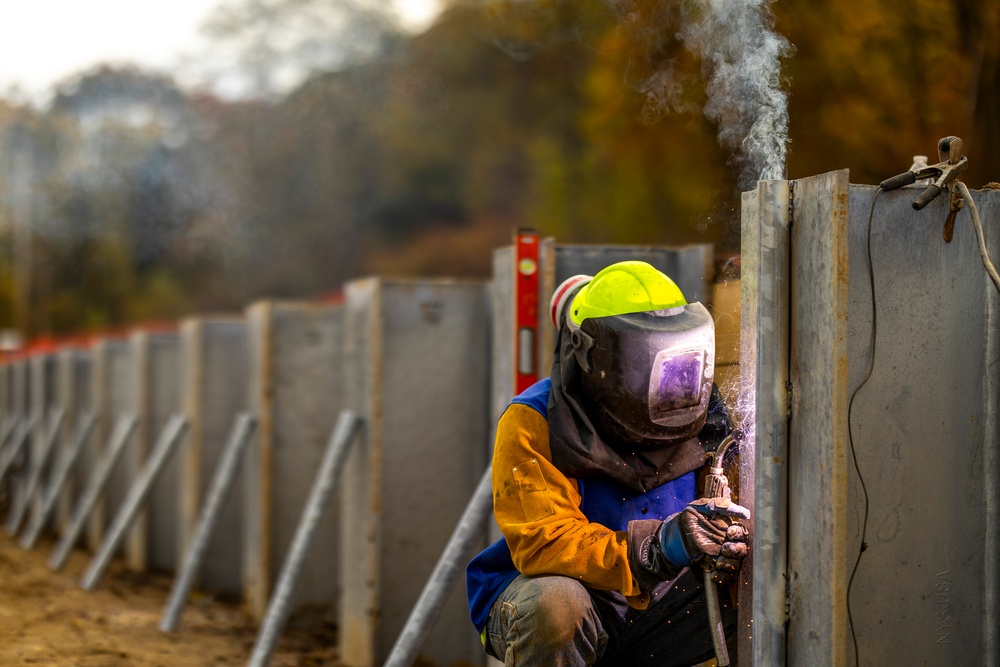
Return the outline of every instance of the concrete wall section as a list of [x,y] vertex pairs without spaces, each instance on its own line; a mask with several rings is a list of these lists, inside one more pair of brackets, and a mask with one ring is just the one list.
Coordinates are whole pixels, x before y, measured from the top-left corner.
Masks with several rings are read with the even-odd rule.
[[[247,602],[255,616],[263,617],[269,596],[287,554],[322,457],[343,403],[343,306],[301,303],[261,302],[248,309],[250,361],[250,406],[258,421],[257,438],[244,459],[246,540],[244,561]],[[306,623],[335,612],[339,588],[338,531],[339,502],[334,501],[315,539],[312,555],[302,572],[292,620]]]
[[338,628],[339,655],[348,667],[371,667],[382,662],[383,655],[376,657],[381,600],[380,562],[382,501],[379,491],[381,484],[382,433],[380,385],[383,354],[382,292],[380,280],[374,278],[350,282],[345,287],[346,294],[344,363],[345,403],[363,422],[362,429],[363,437],[353,444],[339,486],[342,512],[340,550],[341,592]]
[[[103,456],[116,421],[120,416],[135,414],[137,397],[134,382],[134,361],[130,344],[123,339],[103,339],[93,346],[93,407],[97,422],[94,432],[98,460]],[[88,546],[92,551],[98,548],[106,527],[121,506],[141,457],[136,450],[136,441],[134,437],[126,448],[110,476],[103,499],[95,508],[88,526]]]
[[[92,393],[93,386],[92,373],[92,354],[89,350],[69,346],[57,352],[56,392],[57,402],[65,414],[60,444],[60,454],[64,456],[71,445],[83,418],[93,410]],[[56,511],[56,530],[61,533],[68,525],[73,507],[83,491],[96,464],[97,439],[92,435],[81,451],[76,465],[66,480]]]
[[[11,405],[13,414],[21,419],[23,425],[27,425],[31,415],[31,376],[29,359],[23,357],[13,361],[10,366],[11,378]],[[8,503],[9,508],[17,508],[25,499],[23,495],[27,481],[32,446],[30,438],[12,465],[7,477]]]
[[46,480],[52,465],[52,455],[43,461],[45,450],[55,421],[57,404],[56,389],[56,357],[52,354],[34,354],[28,359],[31,389],[30,410],[39,425],[35,430],[31,443],[31,469],[35,475],[34,468],[41,466],[39,481],[31,500],[30,514],[41,510]]
[[[346,373],[347,401],[365,419],[364,442],[355,447],[345,470],[341,567],[344,591],[341,608],[342,660],[353,667],[383,663],[485,468],[489,432],[489,363],[490,311],[485,284],[442,281],[394,282],[372,279],[348,284]],[[424,648],[425,657],[435,664],[484,663],[484,655],[468,616],[463,586],[457,586]]]
[[[135,332],[131,339],[135,361],[134,371],[136,375],[138,430],[136,435],[137,449],[145,460],[171,416],[181,414],[180,365],[180,338],[178,334],[163,332]],[[182,461],[179,447],[165,466],[151,490],[146,509],[138,518],[130,533],[126,548],[130,568],[136,571],[151,569],[171,571],[178,566]]]
[[[190,423],[189,437],[183,451],[180,529],[182,551],[187,548],[200,514],[201,504],[237,415],[247,408],[248,358],[246,324],[241,318],[187,319],[181,329],[181,378],[180,389],[184,415]],[[201,587],[208,592],[238,594],[242,589],[242,484],[238,482],[225,502],[216,532],[210,541],[201,574]]]

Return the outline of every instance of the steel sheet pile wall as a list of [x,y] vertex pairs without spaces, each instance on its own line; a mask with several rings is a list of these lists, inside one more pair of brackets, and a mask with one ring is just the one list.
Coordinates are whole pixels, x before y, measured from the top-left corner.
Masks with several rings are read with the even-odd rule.
[[[342,485],[341,567],[343,592],[340,612],[341,660],[352,667],[382,664],[471,495],[487,463],[485,443],[489,436],[489,302],[484,284],[441,281],[394,282],[371,279],[348,283],[346,294],[345,400],[365,421],[364,433],[348,461]],[[424,646],[424,654],[436,664],[483,663],[483,652],[469,621],[463,587],[458,586]]]
[[[872,216],[871,247],[877,328],[872,362],[873,299],[868,264],[868,223],[876,188],[848,185],[846,171],[791,182],[791,204],[787,212],[759,205],[773,184],[763,184],[744,203],[744,225],[757,225],[759,242],[766,232],[787,235],[744,248],[744,315],[767,300],[787,303],[788,329],[745,320],[744,337],[755,339],[757,351],[787,345],[789,391],[759,357],[757,386],[756,517],[753,601],[756,624],[753,665],[779,664],[756,647],[759,642],[777,643],[782,619],[773,619],[762,582],[790,582],[785,665],[854,665],[854,636],[861,664],[997,664],[998,656],[997,474],[1000,300],[984,271],[967,211],[959,214],[952,243],[941,240],[949,202],[944,196],[920,213],[909,205],[920,190],[911,188],[880,194]],[[1000,237],[991,233],[1000,217],[1000,192],[973,192],[987,228],[989,254],[1000,257]],[[789,283],[770,282],[777,290],[758,301],[753,291],[784,270],[782,257],[764,258],[774,248],[787,247]],[[791,400],[786,457],[774,439],[786,414],[769,406]],[[776,506],[788,507],[787,523],[762,530],[761,518],[780,524]],[[863,524],[866,544],[852,585],[848,582],[860,552]],[[849,399],[867,376],[871,361],[872,377],[857,393],[848,422]],[[780,560],[763,554],[787,548],[785,572]],[[787,499],[775,498],[775,488],[787,484]]]
[[[103,455],[116,420],[123,415],[134,415],[136,408],[136,392],[132,349],[127,341],[120,339],[103,339],[93,346],[93,401],[97,424],[94,433],[98,457]],[[127,446],[109,479],[103,499],[95,508],[90,518],[87,543],[91,550],[97,550],[105,530],[125,498],[140,461],[140,454],[137,450],[134,437]]]
[[[253,613],[259,618],[265,614],[267,602],[291,543],[326,446],[343,403],[343,307],[313,303],[258,302],[247,313],[250,356],[250,408],[258,420],[257,436],[242,465],[246,481],[244,562],[246,598]],[[292,620],[307,621],[335,612],[339,588],[338,531],[338,504],[335,500],[315,539],[312,556],[302,571]]]
[[[73,347],[67,347],[57,352],[56,391],[57,403],[65,415],[60,442],[60,456],[66,456],[82,419],[93,410],[92,395],[92,354],[89,350]],[[75,503],[85,487],[96,464],[97,439],[92,436],[81,451],[75,467],[65,482],[56,512],[56,530],[61,533],[67,526]]]
[[738,664],[785,666],[785,639],[787,552],[787,487],[789,326],[788,299],[790,284],[789,184],[783,181],[760,182],[756,191],[743,194],[742,211],[740,380],[743,427],[751,439],[740,450],[739,501],[754,511],[750,522],[753,535],[752,549],[741,570],[739,591]]
[[[162,332],[135,332],[131,339],[135,361],[135,385],[137,389],[136,412],[139,422],[136,438],[138,451],[142,452],[144,461],[170,417],[181,413],[180,358],[180,339],[177,334]],[[178,448],[159,476],[151,491],[146,510],[137,518],[129,538],[127,548],[129,566],[136,571],[144,571],[148,568],[173,571],[179,562],[180,540],[181,456]]]
[[[247,409],[247,340],[246,325],[241,318],[224,319],[193,319],[184,321],[181,331],[181,391],[184,413],[190,424],[189,436],[183,452],[181,523],[181,547],[185,549],[196,525],[205,494],[237,414]],[[224,505],[217,529],[209,544],[200,579],[202,588],[207,591],[236,594],[242,592],[242,484],[236,484]]]
[[[872,378],[856,398],[852,424],[860,474],[868,490],[867,550],[862,557],[851,593],[851,606],[862,664],[999,664],[997,637],[1000,608],[997,586],[997,500],[998,400],[1000,396],[1000,300],[982,265],[968,211],[960,212],[951,244],[942,241],[942,228],[949,209],[946,195],[918,214],[910,206],[919,190],[909,189],[880,195],[876,208],[871,240],[878,327]],[[872,303],[867,272],[866,228],[875,188],[850,187],[850,304],[849,319],[850,391],[864,379],[869,363]],[[1000,261],[1000,191],[973,192],[984,221],[990,255]],[[864,503],[858,477],[852,469],[848,500],[848,569],[858,551]]]

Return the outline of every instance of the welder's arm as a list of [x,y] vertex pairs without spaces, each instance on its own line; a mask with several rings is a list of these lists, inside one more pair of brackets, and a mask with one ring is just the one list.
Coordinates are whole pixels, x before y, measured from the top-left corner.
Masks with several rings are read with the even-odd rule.
[[525,575],[553,574],[573,577],[594,588],[618,591],[627,596],[639,596],[639,588],[631,573],[627,552],[627,535],[588,521],[580,508],[581,498],[576,481],[566,477],[552,464],[547,422],[539,413],[527,406],[515,404],[508,408],[499,422],[492,469],[495,518],[510,548],[514,564]]

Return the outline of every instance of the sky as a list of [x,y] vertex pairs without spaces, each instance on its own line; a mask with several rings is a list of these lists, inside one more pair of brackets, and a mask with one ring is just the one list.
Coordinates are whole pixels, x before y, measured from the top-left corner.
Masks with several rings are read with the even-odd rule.
[[[30,100],[47,97],[54,84],[100,63],[134,64],[161,71],[170,69],[185,58],[198,53],[204,45],[199,35],[199,26],[217,3],[213,0],[171,0],[167,2],[152,2],[148,0],[0,0],[0,95],[16,88]],[[386,0],[393,3],[406,23],[418,29],[433,18],[438,0]]]

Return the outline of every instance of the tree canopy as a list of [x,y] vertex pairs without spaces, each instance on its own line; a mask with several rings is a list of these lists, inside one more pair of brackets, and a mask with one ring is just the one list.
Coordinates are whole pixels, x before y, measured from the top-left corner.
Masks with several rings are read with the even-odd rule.
[[[44,110],[0,100],[0,327],[18,326],[33,334],[55,334],[177,316],[195,310],[238,308],[254,297],[315,297],[362,273],[488,276],[491,249],[508,241],[514,228],[527,225],[566,242],[677,244],[711,241],[722,254],[739,251],[739,193],[764,169],[748,157],[748,143],[761,142],[764,161],[787,145],[767,142],[788,129],[786,175],[792,179],[848,166],[853,182],[875,183],[908,167],[915,153],[933,154],[938,137],[961,135],[971,164],[966,180],[973,188],[1000,177],[1000,41],[1000,7],[970,0],[877,4],[852,0],[784,0],[768,12],[768,2],[615,0],[602,3],[496,1],[450,4],[426,31],[407,35],[374,5],[313,0],[231,0],[212,21],[214,33],[245,48],[234,52],[259,95],[232,100],[182,89],[164,74],[101,67],[68,80]],[[736,5],[753,8],[755,23],[721,13]],[[749,53],[765,53],[778,68],[745,60]],[[287,90],[278,85],[294,69],[300,82]],[[754,121],[772,122],[754,138]]]

